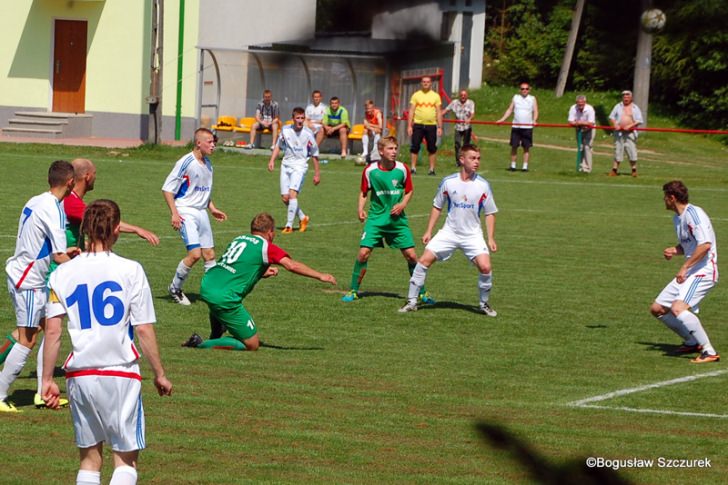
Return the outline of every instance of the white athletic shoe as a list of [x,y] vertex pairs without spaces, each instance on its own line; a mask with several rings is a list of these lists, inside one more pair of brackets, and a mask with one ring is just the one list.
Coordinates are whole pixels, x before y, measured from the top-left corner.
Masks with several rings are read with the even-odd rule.
[[183,290],[175,288],[171,285],[167,288],[170,296],[174,302],[184,306],[192,305],[190,301],[182,291]]
[[480,312],[481,312],[490,317],[495,317],[497,316],[497,312],[486,302],[487,303],[481,303],[480,306]]
[[400,313],[416,312],[418,309],[416,302],[408,302],[397,311]]

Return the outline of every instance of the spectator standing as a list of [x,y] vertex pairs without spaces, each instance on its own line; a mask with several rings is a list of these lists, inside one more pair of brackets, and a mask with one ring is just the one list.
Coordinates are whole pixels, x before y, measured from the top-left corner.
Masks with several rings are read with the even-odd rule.
[[610,122],[614,128],[615,146],[615,158],[609,176],[618,176],[619,166],[623,159],[625,150],[630,161],[632,177],[637,177],[637,167],[638,155],[636,145],[638,134],[634,129],[644,122],[641,111],[637,105],[633,103],[633,96],[631,91],[626,90],[622,92],[622,101],[615,106],[609,116]]
[[536,97],[530,94],[530,84],[525,82],[520,84],[519,93],[514,95],[511,103],[505,113],[497,122],[502,123],[513,113],[513,118],[510,141],[511,149],[511,160],[509,168],[510,171],[516,171],[517,150],[519,146],[523,146],[523,159],[522,172],[528,172],[530,153],[530,149],[533,144],[533,128],[537,123],[539,113]]
[[458,99],[452,100],[450,104],[443,110],[442,114],[443,118],[448,112],[452,111],[457,121],[454,132],[455,163],[459,166],[459,154],[461,146],[467,144],[471,144],[472,129],[470,123],[475,113],[475,106],[473,101],[468,98],[468,92],[462,89],[459,93]]
[[423,139],[426,141],[429,163],[428,175],[435,175],[437,144],[438,137],[442,135],[442,124],[441,99],[438,93],[432,90],[432,79],[428,76],[421,78],[421,88],[412,95],[410,101],[407,132],[411,139],[410,153],[411,157],[411,165],[410,170],[412,174],[416,174],[416,168],[419,151]]
[[580,172],[591,173],[592,169],[592,145],[595,122],[595,111],[593,107],[587,103],[587,97],[579,94],[576,98],[576,103],[570,107],[568,115],[568,122],[571,126],[575,127],[577,140],[581,137],[581,143],[577,148],[581,153],[581,160],[579,170]]

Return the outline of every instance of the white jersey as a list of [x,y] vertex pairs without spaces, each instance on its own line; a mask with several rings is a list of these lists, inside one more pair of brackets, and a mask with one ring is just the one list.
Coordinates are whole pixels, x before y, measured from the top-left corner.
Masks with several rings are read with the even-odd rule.
[[702,208],[691,204],[688,204],[682,214],[673,216],[673,220],[679,243],[683,250],[685,258],[688,259],[693,255],[698,245],[706,243],[711,243],[710,249],[704,258],[690,268],[687,275],[691,275],[701,272],[714,281],[718,281],[717,252],[716,237],[711,222],[709,218]]
[[178,208],[183,207],[189,207],[201,210],[206,210],[209,204],[212,189],[213,175],[213,170],[211,162],[207,157],[203,157],[203,163],[199,162],[192,152],[179,159],[165,181],[162,190],[174,194],[175,204]]
[[534,111],[535,97],[529,94],[525,98],[519,94],[513,96],[514,110],[514,115],[512,127],[517,128],[533,128],[533,115]]
[[481,213],[488,215],[496,213],[497,209],[489,183],[483,178],[475,173],[472,179],[464,181],[460,178],[460,173],[456,173],[444,178],[439,187],[433,202],[434,207],[441,209],[447,204],[447,218],[443,228],[461,236],[483,235],[480,217]]
[[135,346],[130,326],[154,323],[156,319],[151,291],[144,271],[139,263],[116,255],[112,252],[82,253],[52,273],[48,284],[51,291],[46,317],[51,317],[66,314],[68,318],[68,329],[72,344],[72,351],[64,363],[64,368],[68,370],[91,369],[131,364],[141,357]]
[[50,192],[46,192],[30,199],[22,210],[19,221],[15,252],[6,262],[6,272],[15,288],[21,290],[45,287],[47,274],[50,266],[51,255],[55,253],[65,253],[67,249],[65,226],[66,218],[60,201]]
[[282,164],[288,167],[295,168],[306,168],[309,156],[318,157],[319,153],[318,147],[313,132],[305,126],[300,130],[296,131],[293,125],[286,125],[282,129],[278,139],[278,144],[281,149],[285,151]]
[[313,122],[317,126],[321,126],[323,121],[324,113],[327,107],[324,103],[319,103],[317,107],[310,103],[305,110],[305,118]]

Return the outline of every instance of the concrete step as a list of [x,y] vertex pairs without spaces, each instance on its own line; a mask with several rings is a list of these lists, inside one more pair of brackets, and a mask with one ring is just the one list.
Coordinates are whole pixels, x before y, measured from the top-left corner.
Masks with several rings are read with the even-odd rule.
[[9,127],[18,128],[58,129],[62,131],[65,125],[69,124],[68,119],[56,119],[34,118],[12,118],[8,120]]
[[[74,138],[91,136],[92,128],[93,115],[82,113],[82,114],[39,111],[19,111],[15,113],[15,118],[8,121],[10,126],[4,128],[3,131],[18,134],[18,130],[26,130],[26,133],[43,133],[36,130],[50,130],[48,134],[55,138]],[[34,134],[30,134],[27,136],[41,136]],[[54,133],[60,130],[60,134]]]
[[9,127],[2,128],[2,135],[42,138],[63,138],[63,130],[59,129],[26,128]]

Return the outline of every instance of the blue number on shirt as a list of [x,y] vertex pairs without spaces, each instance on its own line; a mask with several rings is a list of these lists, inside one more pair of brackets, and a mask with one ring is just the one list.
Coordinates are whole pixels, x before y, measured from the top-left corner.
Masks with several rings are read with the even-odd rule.
[[[96,321],[103,326],[110,326],[118,324],[123,319],[124,311],[123,303],[121,299],[110,294],[106,296],[103,294],[108,290],[113,293],[122,291],[121,285],[114,281],[105,281],[94,288],[90,302],[89,299],[89,290],[87,284],[78,285],[74,291],[66,300],[66,305],[70,307],[78,303],[78,313],[80,321],[81,329],[90,329],[92,324],[91,310]],[[105,311],[109,305],[112,309],[111,315],[107,317]]]

